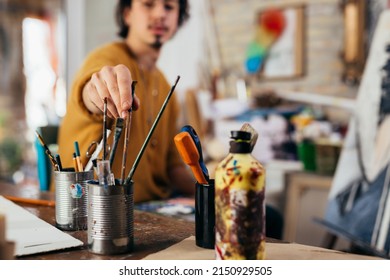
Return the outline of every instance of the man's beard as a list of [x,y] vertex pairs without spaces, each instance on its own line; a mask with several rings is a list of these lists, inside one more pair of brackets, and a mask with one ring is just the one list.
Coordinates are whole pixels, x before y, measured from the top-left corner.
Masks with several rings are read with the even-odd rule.
[[162,47],[163,43],[161,41],[161,36],[156,36],[154,43],[151,44],[151,47],[157,50],[158,50]]

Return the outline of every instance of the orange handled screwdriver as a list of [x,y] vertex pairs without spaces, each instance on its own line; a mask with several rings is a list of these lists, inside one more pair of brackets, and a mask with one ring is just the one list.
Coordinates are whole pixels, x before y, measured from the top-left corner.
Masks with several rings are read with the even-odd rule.
[[177,149],[183,160],[187,165],[189,165],[198,183],[203,184],[209,184],[205,177],[203,173],[202,169],[199,163],[199,157],[200,159],[199,153],[195,144],[192,138],[188,132],[181,132],[174,137],[174,141]]

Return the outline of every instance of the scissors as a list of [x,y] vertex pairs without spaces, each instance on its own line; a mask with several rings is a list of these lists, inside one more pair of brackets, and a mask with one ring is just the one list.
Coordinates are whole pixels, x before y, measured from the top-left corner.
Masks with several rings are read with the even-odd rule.
[[203,175],[207,181],[208,179],[209,181],[209,173],[207,168],[205,164],[203,159],[202,148],[200,140],[195,130],[192,126],[188,125],[186,125],[182,127],[181,132],[187,132],[190,136],[196,147],[199,157],[198,162],[202,171]]
[[[90,145],[88,146],[86,154],[87,158],[89,158],[89,160],[84,170],[87,171],[91,170],[91,169],[93,166],[93,161],[96,160],[103,147],[103,139],[102,139],[99,144],[97,141],[92,141]],[[108,154],[110,150],[110,146],[108,145],[107,145],[106,151]],[[107,129],[107,137],[111,134],[111,130]]]

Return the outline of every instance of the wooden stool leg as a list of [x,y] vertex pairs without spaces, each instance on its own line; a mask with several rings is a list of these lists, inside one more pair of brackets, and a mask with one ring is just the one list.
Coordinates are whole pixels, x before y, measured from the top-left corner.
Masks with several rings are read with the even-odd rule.
[[322,247],[325,248],[329,249],[333,249],[333,247],[334,247],[338,237],[337,236],[337,235],[327,232],[322,242]]

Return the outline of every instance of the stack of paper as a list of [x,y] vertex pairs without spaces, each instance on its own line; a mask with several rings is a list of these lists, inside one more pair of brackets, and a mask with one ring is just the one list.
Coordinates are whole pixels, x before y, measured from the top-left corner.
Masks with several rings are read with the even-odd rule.
[[15,242],[15,256],[20,256],[45,252],[74,247],[82,246],[83,242],[65,233],[12,202],[0,196],[0,213],[4,214],[6,218],[6,240]]

